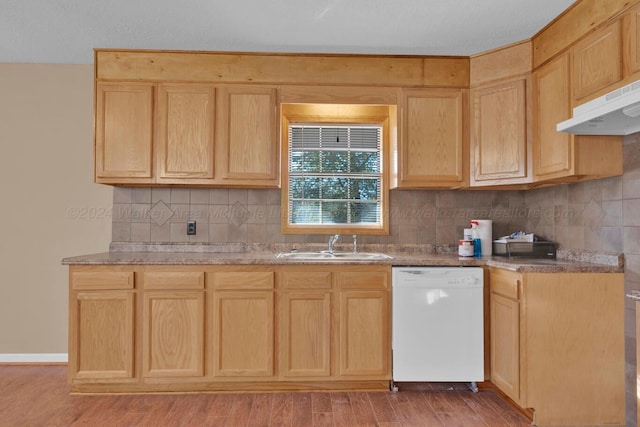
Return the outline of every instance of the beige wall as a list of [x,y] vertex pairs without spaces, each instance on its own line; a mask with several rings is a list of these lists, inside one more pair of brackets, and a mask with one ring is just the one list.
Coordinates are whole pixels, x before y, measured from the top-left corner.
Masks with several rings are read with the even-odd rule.
[[93,215],[107,212],[112,203],[112,188],[92,183],[93,66],[89,65],[0,64],[0,225],[0,255],[2,275],[0,287],[0,354],[25,353],[67,353],[67,268],[59,263],[63,257],[108,250],[111,231],[111,218],[107,215]]

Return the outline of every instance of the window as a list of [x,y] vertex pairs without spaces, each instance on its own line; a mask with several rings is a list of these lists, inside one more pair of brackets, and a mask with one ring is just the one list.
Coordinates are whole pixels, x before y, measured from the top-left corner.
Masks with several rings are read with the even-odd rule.
[[381,154],[381,126],[377,125],[364,126],[360,125],[301,125],[289,126],[289,217],[292,224],[367,224],[380,225],[382,213],[381,211],[380,194],[382,185]]
[[350,122],[287,121],[286,135],[283,139],[287,172],[283,177],[283,214],[286,219],[283,223],[283,232],[328,233],[334,232],[370,234],[385,234],[388,229],[385,219],[387,209],[385,172],[384,139],[386,128],[381,120],[370,122],[354,120]]

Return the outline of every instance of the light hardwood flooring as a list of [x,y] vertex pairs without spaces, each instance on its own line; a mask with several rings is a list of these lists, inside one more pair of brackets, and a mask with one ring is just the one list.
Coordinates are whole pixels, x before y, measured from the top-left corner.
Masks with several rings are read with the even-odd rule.
[[0,368],[0,426],[158,426],[289,426],[293,427],[312,426],[392,426],[396,427],[415,426],[486,426],[490,427],[531,425],[529,421],[491,390],[482,390],[476,394],[461,387],[449,387],[437,391],[435,386],[419,391],[401,391],[395,394],[387,392],[239,393],[162,394],[70,396],[70,387],[66,382],[67,366],[26,366],[4,365]]

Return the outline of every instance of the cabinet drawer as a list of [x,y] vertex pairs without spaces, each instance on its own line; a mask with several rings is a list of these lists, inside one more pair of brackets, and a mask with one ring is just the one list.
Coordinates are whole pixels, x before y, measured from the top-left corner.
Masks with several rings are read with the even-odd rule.
[[344,289],[385,289],[389,287],[389,273],[385,271],[351,271],[347,272],[341,272],[337,273],[337,283],[339,288]]
[[220,272],[208,273],[208,278],[216,289],[272,289],[274,285],[274,272],[269,271],[265,272],[253,272],[249,271],[245,272]]
[[283,272],[280,277],[282,288],[287,289],[331,289],[331,272],[323,271],[302,271],[298,272]]
[[92,271],[76,271],[71,273],[71,281],[73,289],[86,290],[126,289],[134,289],[134,271],[119,271],[97,270]]
[[146,289],[204,289],[204,272],[146,272],[143,276],[143,287]]
[[496,293],[515,300],[519,300],[519,286],[522,281],[522,276],[521,274],[499,269],[491,269],[490,276],[490,286],[491,292]]

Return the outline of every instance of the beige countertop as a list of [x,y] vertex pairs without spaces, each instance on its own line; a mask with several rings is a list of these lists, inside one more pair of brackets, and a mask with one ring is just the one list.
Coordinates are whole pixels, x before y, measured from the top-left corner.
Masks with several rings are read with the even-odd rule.
[[368,264],[400,266],[485,266],[501,268],[519,272],[543,272],[547,273],[568,272],[591,272],[620,273],[624,271],[624,260],[622,254],[604,253],[596,253],[585,251],[558,251],[558,259],[534,259],[494,257],[460,257],[455,253],[446,253],[448,249],[436,248],[420,248],[403,245],[364,247],[360,252],[382,252],[392,257],[391,259],[371,260],[319,260],[276,258],[277,253],[288,251],[281,247],[263,247],[233,244],[213,247],[209,245],[112,245],[109,252],[70,257],[62,260],[65,265],[268,265]]

